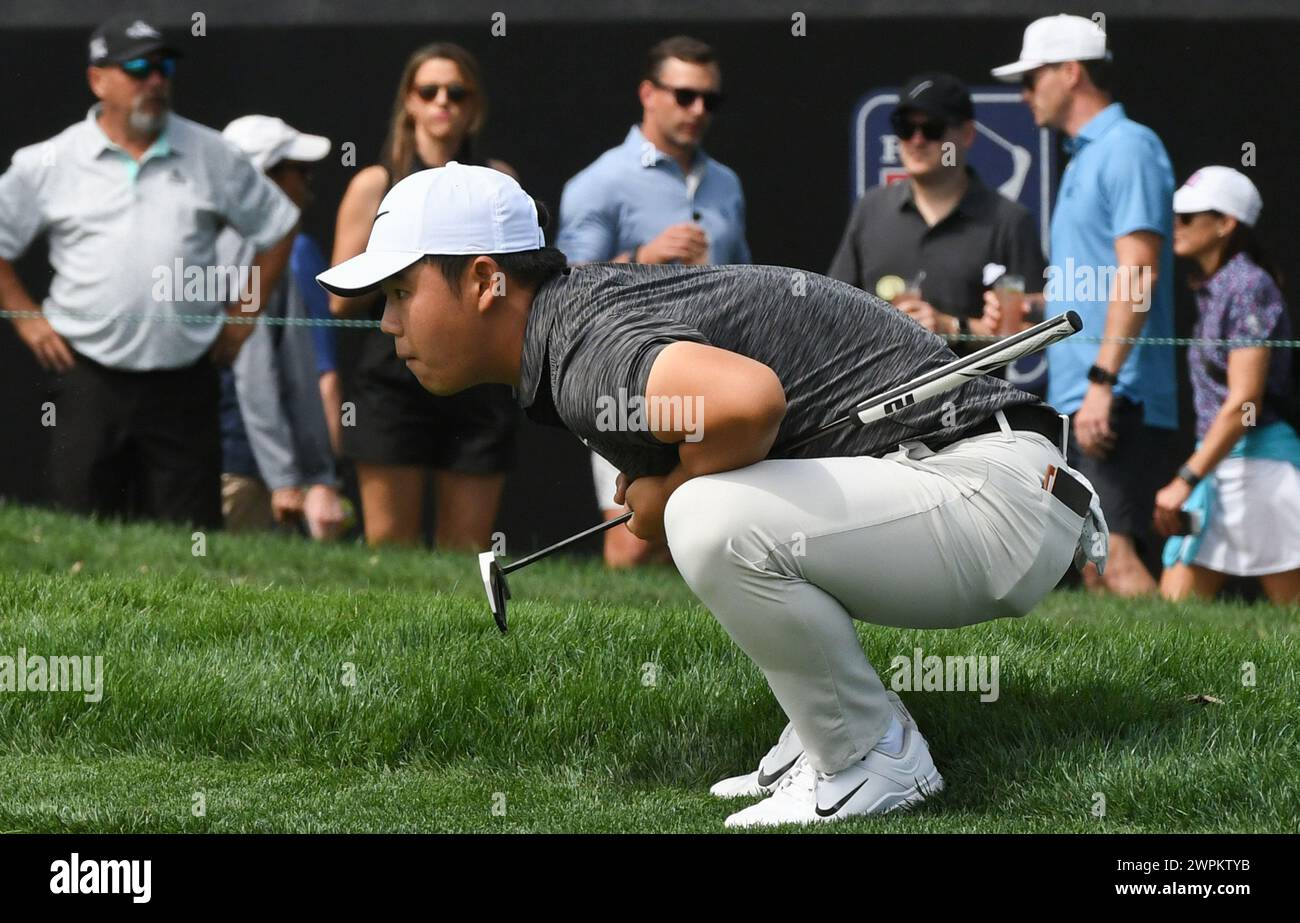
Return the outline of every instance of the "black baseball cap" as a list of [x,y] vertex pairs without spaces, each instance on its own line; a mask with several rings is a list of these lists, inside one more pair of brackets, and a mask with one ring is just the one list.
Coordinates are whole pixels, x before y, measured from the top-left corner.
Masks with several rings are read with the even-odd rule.
[[179,51],[167,41],[161,31],[136,14],[119,14],[105,21],[94,30],[89,41],[89,63],[95,67],[119,63],[144,55],[160,52],[173,57],[180,57]]
[[909,79],[901,91],[894,113],[900,116],[910,110],[953,124],[974,119],[974,108],[968,88],[957,78],[947,73],[933,72],[918,75]]

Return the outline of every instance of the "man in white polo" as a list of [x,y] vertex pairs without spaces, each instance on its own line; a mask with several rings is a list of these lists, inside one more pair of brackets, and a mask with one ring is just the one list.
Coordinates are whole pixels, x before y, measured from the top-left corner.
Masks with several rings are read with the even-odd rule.
[[[1053,587],[1073,560],[1105,561],[1105,526],[1091,489],[1068,468],[1061,452],[1062,420],[1050,407],[1001,380],[975,377],[943,397],[913,403],[873,426],[844,429],[798,448],[796,442],[873,394],[955,360],[945,342],[870,293],[818,275],[802,272],[798,291],[790,284],[797,270],[768,266],[651,266],[610,263],[566,267],[564,254],[545,246],[535,204],[513,179],[490,169],[452,163],[399,181],[380,203],[366,251],[317,277],[327,289],[349,298],[382,286],[387,299],[381,326],[423,387],[446,395],[486,381],[510,384],[532,420],[567,428],[619,469],[618,500],[633,509],[632,533],[666,541],[686,582],[764,674],[791,724],[757,771],[715,785],[719,797],[771,797],[731,814],[728,826],[808,823],[881,812],[917,803],[943,786],[924,738],[897,696],[887,693],[858,642],[853,619],[897,627],[949,628],[1025,613]],[[699,414],[650,414],[641,424],[611,425],[610,400],[634,406],[696,406]]]
[[[39,315],[14,320],[16,330],[44,368],[56,374],[49,479],[57,503],[86,514],[135,515],[217,528],[221,523],[217,364],[229,364],[254,326],[221,323],[222,312],[255,318],[257,293],[273,291],[288,258],[299,210],[221,134],[169,112],[169,96],[177,53],[158,31],[138,16],[124,15],[105,21],[90,37],[88,82],[99,102],[83,120],[44,142],[19,149],[0,181],[0,307]],[[11,265],[42,233],[48,236],[53,279],[43,305],[35,304]],[[230,274],[216,271],[215,242],[226,225],[254,243],[257,255],[243,285],[230,286]]]

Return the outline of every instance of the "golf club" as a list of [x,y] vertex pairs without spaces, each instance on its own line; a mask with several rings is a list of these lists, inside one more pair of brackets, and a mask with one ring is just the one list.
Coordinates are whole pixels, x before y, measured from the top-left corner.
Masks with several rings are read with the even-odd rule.
[[[853,425],[868,425],[924,400],[955,389],[971,379],[984,375],[1020,358],[1036,352],[1081,330],[1082,322],[1077,312],[1068,311],[985,347],[967,356],[925,373],[907,382],[869,398],[847,415],[830,423],[784,447],[784,451],[796,449],[828,434]],[[492,550],[479,554],[480,573],[494,619],[503,635],[508,630],[506,604],[511,595],[505,576],[570,545],[626,522],[633,517],[630,511],[601,523],[509,564],[501,565]]]

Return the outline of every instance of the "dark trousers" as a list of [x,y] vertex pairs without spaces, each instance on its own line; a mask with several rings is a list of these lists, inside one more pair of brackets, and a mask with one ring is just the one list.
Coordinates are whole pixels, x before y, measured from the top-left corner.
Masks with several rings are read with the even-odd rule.
[[125,518],[141,518],[189,524],[211,530],[221,526],[220,482],[221,454],[218,414],[218,373],[206,355],[189,367],[145,372],[114,370],[79,355],[72,370],[56,378],[54,389],[55,423],[52,429],[49,471],[51,492],[57,505],[75,512]]
[[1130,536],[1138,554],[1154,578],[1159,579],[1164,541],[1153,529],[1154,496],[1174,475],[1177,464],[1174,460],[1175,431],[1149,426],[1143,422],[1143,406],[1120,395],[1113,398],[1110,425],[1117,438],[1114,449],[1102,460],[1083,454],[1074,436],[1073,417],[1070,433],[1068,462],[1088,478],[1097,492],[1110,532]]

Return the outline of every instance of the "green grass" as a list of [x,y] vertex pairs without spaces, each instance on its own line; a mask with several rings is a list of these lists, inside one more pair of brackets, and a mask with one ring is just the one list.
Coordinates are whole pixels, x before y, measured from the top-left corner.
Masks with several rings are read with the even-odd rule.
[[[103,655],[106,679],[103,701],[88,704],[79,693],[0,693],[0,831],[718,831],[733,806],[707,796],[712,780],[752,768],[785,723],[761,676],[669,568],[613,574],[588,561],[547,561],[513,576],[512,634],[501,638],[488,613],[470,556],[313,546],[276,537],[209,536],[206,557],[193,557],[188,530],[96,523],[0,504],[0,654]],[[826,825],[823,832],[920,831],[1297,831],[1300,814],[1300,611],[1263,605],[1121,602],[1058,591],[1027,617],[945,632],[859,627],[867,652],[887,682],[890,658],[921,646],[926,654],[999,655],[1001,697],[985,705],[972,693],[905,692],[949,789],[911,813]],[[1242,686],[1241,663],[1256,664],[1256,685]],[[1106,816],[1092,816],[1094,792],[1105,793]],[[1223,704],[1194,704],[1186,695],[1215,695]],[[642,684],[646,663],[657,665],[656,685]],[[191,812],[197,791],[207,800],[204,817]],[[355,685],[343,683],[346,662],[355,665]]]

